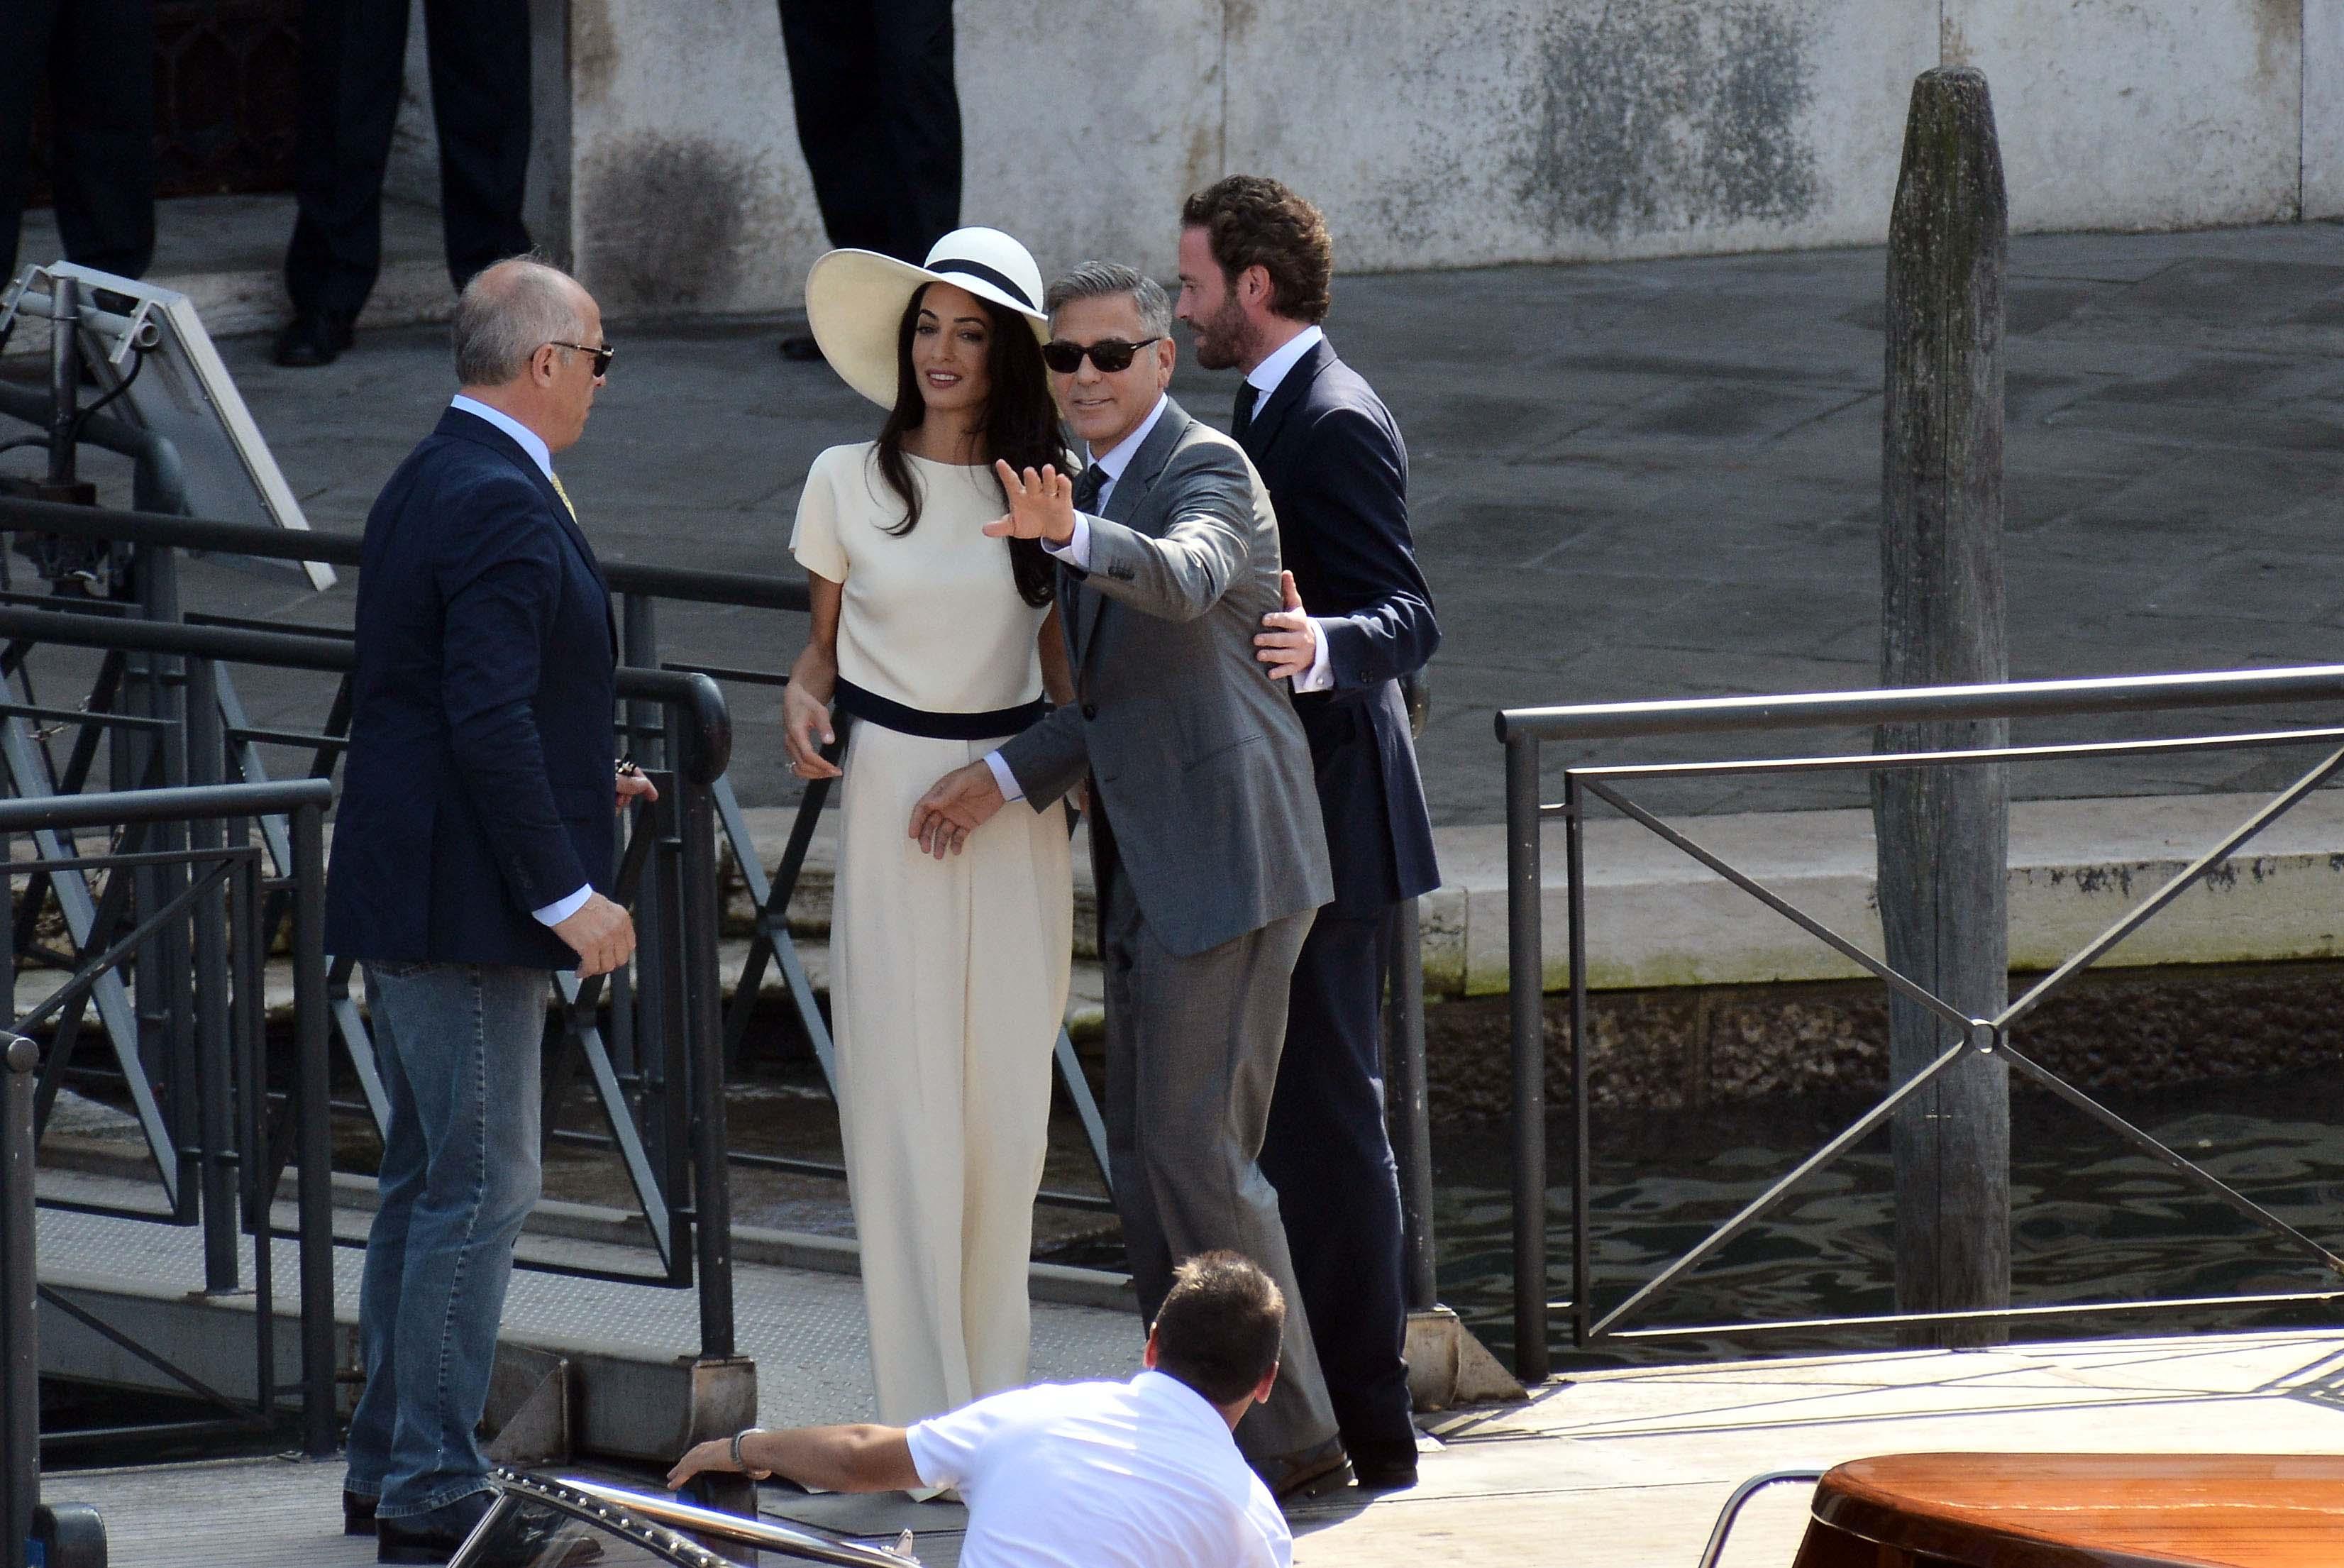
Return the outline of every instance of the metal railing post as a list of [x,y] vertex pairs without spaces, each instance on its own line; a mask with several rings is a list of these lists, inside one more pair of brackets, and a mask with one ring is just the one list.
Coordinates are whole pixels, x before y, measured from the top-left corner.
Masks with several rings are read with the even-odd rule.
[[48,482],[54,486],[70,485],[76,478],[77,404],[82,372],[78,279],[58,276],[50,279],[51,325],[50,403],[47,433]]
[[39,1411],[35,1256],[34,1094],[38,1052],[32,1040],[10,1034],[0,1038],[0,1109],[5,1112],[0,1122],[0,1563],[8,1568],[26,1568],[39,1497]]
[[1389,984],[1386,1022],[1387,1119],[1398,1168],[1402,1219],[1405,1301],[1409,1311],[1429,1310],[1437,1305],[1438,1294],[1425,1037],[1424,989],[1419,900],[1409,897],[1393,907],[1387,921],[1386,942]]
[[297,1078],[298,1237],[301,1340],[303,1447],[311,1458],[327,1457],[336,1447],[333,1244],[331,1227],[329,1065],[323,943],[324,862],[321,806],[305,804],[292,816],[295,883],[293,956],[298,1067]]
[[681,712],[672,713],[668,728],[682,738],[671,753],[680,763],[673,774],[681,786],[677,824],[682,843],[680,931],[683,958],[682,1005],[689,1057],[697,1279],[703,1359],[731,1359],[737,1352],[731,1266],[731,1221],[722,1013],[718,969],[718,883],[715,855],[715,821],[704,737],[686,726]]
[[1587,1078],[1589,1036],[1583,824],[1584,798],[1576,777],[1566,774],[1563,816],[1565,824],[1571,1087],[1573,1116],[1571,1312],[1574,1345],[1586,1345],[1594,1318],[1591,1234],[1591,1128]]
[[[193,981],[195,990],[201,1170],[200,1182],[207,1293],[229,1293],[238,1289],[240,1273],[234,1106],[237,1093],[233,1043],[230,1037],[225,895],[225,887],[204,892],[192,912],[195,932]],[[186,698],[187,783],[197,787],[221,784],[225,760],[213,661],[198,658],[187,661],[188,685]],[[218,854],[225,843],[224,824],[217,817],[201,816],[187,825],[189,847],[199,853]]]
[[1507,741],[1506,792],[1512,1135],[1515,1372],[1526,1385],[1536,1386],[1549,1373],[1546,1218],[1546,1178],[1540,781],[1540,744],[1534,737]]

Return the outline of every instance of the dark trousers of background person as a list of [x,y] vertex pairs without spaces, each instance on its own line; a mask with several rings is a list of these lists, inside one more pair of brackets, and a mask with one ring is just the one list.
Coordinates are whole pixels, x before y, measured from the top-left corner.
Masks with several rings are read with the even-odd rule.
[[963,170],[962,133],[955,77],[953,0],[777,0],[800,140],[831,244],[872,250],[920,263],[935,240],[958,227]]
[[[406,0],[306,0],[302,22],[301,106],[297,158],[298,216],[286,261],[287,288],[298,310],[355,318],[369,295],[381,266],[381,194],[403,86],[409,7]],[[521,217],[530,141],[530,39],[527,0],[426,0],[430,90],[439,146],[444,238],[450,278],[458,288],[490,264],[531,248]]]
[[151,262],[155,242],[154,45],[150,0],[9,0],[0,47],[0,286],[15,274],[22,215],[29,190],[30,127],[45,83],[53,126],[50,154],[56,217],[67,259],[110,273],[137,278]]
[[1405,1354],[1406,1319],[1402,1219],[1397,1167],[1387,1132],[1382,1066],[1382,1002],[1389,889],[1397,885],[1377,743],[1360,695],[1349,697],[1313,695],[1296,699],[1310,744],[1337,880],[1337,901],[1320,909],[1295,966],[1289,994],[1287,1033],[1259,1164],[1277,1191],[1294,1267],[1346,1451],[1363,1472],[1414,1463],[1415,1445]]
[[1289,993],[1288,1031],[1259,1163],[1278,1194],[1294,1267],[1346,1449],[1357,1464],[1401,1463],[1415,1455],[1406,1361],[1401,1214],[1396,1166],[1386,1131],[1380,1049],[1384,919],[1349,917],[1331,906],[1320,910],[1297,960]]

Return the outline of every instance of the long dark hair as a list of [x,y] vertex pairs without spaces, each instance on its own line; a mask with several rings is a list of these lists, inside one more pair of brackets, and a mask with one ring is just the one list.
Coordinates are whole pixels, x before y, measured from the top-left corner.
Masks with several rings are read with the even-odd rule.
[[[1037,341],[1026,319],[1020,313],[977,296],[992,324],[986,354],[989,383],[983,433],[986,459],[1005,461],[1017,470],[1054,465],[1064,474],[1069,463]],[[898,328],[898,397],[877,438],[875,456],[881,476],[905,505],[905,520],[888,532],[899,536],[909,533],[919,522],[923,502],[904,450],[904,436],[924,422],[927,410],[912,361],[912,346],[927,288],[925,283],[912,296]],[[1052,601],[1053,563],[1036,540],[1007,540],[1017,590],[1027,603],[1039,607]]]

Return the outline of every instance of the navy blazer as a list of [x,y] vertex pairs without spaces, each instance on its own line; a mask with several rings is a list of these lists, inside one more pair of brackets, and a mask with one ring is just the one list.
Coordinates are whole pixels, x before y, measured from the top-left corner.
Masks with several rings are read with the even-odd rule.
[[327,889],[326,946],[338,956],[559,968],[575,966],[576,955],[530,913],[589,885],[607,894],[614,858],[612,735],[616,650],[609,592],[591,546],[546,476],[514,440],[487,421],[452,407],[391,477],[368,517],[357,602],[357,658],[347,758]]
[[1399,899],[1421,895],[1440,885],[1430,818],[1398,679],[1427,664],[1441,638],[1428,586],[1414,555],[1407,512],[1407,456],[1397,424],[1373,389],[1322,340],[1304,354],[1257,410],[1241,441],[1272,496],[1283,558],[1308,612],[1324,623],[1335,690],[1294,698],[1310,740],[1333,862],[1338,913],[1367,918]]

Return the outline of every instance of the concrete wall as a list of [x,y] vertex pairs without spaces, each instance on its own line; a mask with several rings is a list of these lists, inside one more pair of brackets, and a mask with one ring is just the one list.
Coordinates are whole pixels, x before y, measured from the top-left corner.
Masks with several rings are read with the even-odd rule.
[[[1227,170],[1271,172],[1313,196],[1329,213],[1343,268],[1369,270],[1600,259],[1877,242],[1884,238],[1911,77],[1940,61],[1980,66],[1994,85],[2016,224],[2023,228],[2160,228],[2344,213],[2344,0],[959,0],[959,73],[968,149],[963,215],[1026,237],[1046,270],[1087,255],[1122,256],[1167,272],[1180,196]],[[573,248],[589,280],[615,309],[767,310],[792,305],[824,240],[799,153],[773,0],[570,0]]]

